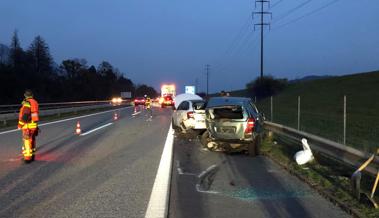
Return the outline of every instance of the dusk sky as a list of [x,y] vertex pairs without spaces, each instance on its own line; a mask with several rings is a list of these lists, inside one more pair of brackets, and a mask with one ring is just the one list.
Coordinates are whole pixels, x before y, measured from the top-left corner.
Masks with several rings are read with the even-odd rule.
[[[254,32],[253,24],[259,21],[258,16],[251,20],[251,14],[254,10],[254,1],[249,0],[73,0],[0,0],[0,43],[9,45],[13,31],[17,29],[23,48],[27,48],[35,36],[40,35],[47,41],[54,60],[59,64],[62,60],[72,58],[85,58],[89,65],[97,65],[104,60],[108,61],[136,83],[144,83],[159,88],[160,84],[167,82],[177,83],[179,92],[183,92],[184,85],[193,85],[198,78],[200,91],[205,91],[205,65],[210,63],[210,92],[244,88],[245,84],[259,75],[259,31]],[[311,75],[338,75],[377,70],[379,69],[379,2],[375,0],[275,0],[271,2],[272,21],[267,15],[266,20],[272,23],[271,30],[265,30],[265,73],[276,77],[293,79]]]

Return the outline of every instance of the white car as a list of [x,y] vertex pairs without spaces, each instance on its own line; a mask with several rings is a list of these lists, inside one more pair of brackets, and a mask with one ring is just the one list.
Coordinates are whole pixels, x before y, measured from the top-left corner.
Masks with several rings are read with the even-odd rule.
[[172,124],[174,128],[179,129],[179,127],[182,131],[186,132],[185,131],[190,129],[197,130],[201,130],[206,129],[205,118],[205,108],[206,104],[205,101],[201,100],[186,100],[181,102],[173,113],[172,118]]

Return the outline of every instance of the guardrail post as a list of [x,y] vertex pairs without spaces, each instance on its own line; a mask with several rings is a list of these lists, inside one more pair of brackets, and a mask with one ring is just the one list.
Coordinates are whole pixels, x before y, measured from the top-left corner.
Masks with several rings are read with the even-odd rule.
[[343,126],[344,124],[343,129],[343,144],[346,145],[346,95],[344,95],[344,109],[343,122]]
[[270,115],[271,121],[272,123],[274,119],[272,118],[274,117],[273,114],[273,97],[272,95],[270,99],[271,103],[271,110]]
[[297,123],[298,121],[297,130],[300,130],[300,114],[301,110],[300,112],[301,108],[300,110],[301,106],[300,108],[301,102],[301,98],[302,97],[298,96],[298,116]]

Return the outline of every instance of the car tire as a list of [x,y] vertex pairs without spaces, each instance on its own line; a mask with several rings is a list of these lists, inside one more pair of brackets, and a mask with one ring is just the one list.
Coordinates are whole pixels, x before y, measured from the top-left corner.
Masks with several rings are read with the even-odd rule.
[[261,142],[261,138],[262,137],[258,136],[248,145],[248,152],[249,156],[254,157],[258,155],[259,155],[260,151],[259,153],[259,149]]
[[207,143],[208,145],[209,141],[209,132],[207,131],[203,131],[205,132],[201,135],[200,140],[201,143],[203,147],[208,149]]
[[174,120],[172,117],[171,125],[172,123],[172,127],[175,131],[179,128],[174,124]]

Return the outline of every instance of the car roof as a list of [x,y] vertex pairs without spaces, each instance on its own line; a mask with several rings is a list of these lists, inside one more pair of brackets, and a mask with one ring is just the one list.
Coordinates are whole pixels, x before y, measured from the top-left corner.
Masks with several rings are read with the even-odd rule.
[[213,97],[211,98],[210,98],[207,104],[207,108],[223,106],[230,105],[241,105],[241,106],[250,101],[252,100],[248,98],[238,97]]
[[200,100],[196,99],[197,100],[187,100],[193,103],[204,102],[205,104],[205,101],[204,100]]

